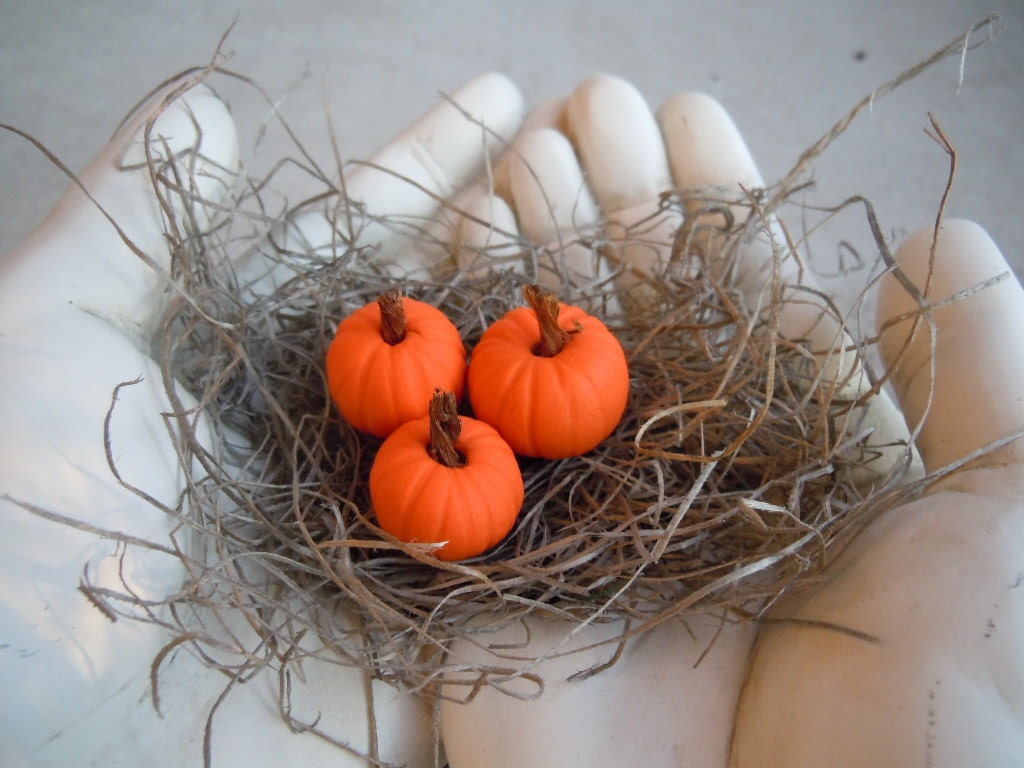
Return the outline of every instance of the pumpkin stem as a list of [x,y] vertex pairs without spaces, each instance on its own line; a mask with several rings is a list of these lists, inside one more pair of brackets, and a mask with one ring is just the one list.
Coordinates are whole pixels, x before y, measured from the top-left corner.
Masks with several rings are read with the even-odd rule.
[[456,443],[461,435],[462,423],[457,411],[457,401],[453,392],[436,388],[429,407],[430,429],[430,444],[427,451],[438,463],[451,468],[460,468],[466,465],[464,458],[456,448]]
[[404,340],[406,336],[407,326],[407,318],[402,299],[401,290],[393,289],[378,296],[377,301],[381,315],[381,336],[386,343],[393,346]]
[[534,311],[537,317],[540,331],[541,339],[537,346],[533,350],[536,355],[544,357],[555,357],[571,339],[573,333],[579,333],[582,327],[578,320],[573,331],[567,331],[558,324],[560,305],[557,295],[536,285],[528,285],[523,287],[523,294],[527,302]]

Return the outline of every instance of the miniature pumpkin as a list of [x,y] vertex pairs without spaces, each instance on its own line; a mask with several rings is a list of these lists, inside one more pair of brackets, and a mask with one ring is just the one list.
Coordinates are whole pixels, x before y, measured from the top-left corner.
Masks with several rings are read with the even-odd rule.
[[518,454],[553,459],[579,455],[592,449],[613,432],[625,410],[629,392],[628,364],[619,341],[598,318],[586,314],[582,309],[560,303],[555,295],[536,286],[527,286],[523,292],[530,306],[514,309],[486,330],[471,356],[468,379],[469,395],[476,417],[494,426]]
[[456,399],[453,393],[438,390],[429,401],[429,416],[401,425],[382,443],[371,469],[369,491],[380,528],[401,540],[410,543],[446,543],[432,554],[443,560],[458,560],[481,554],[501,541],[513,527],[524,499],[524,484],[516,457],[497,431],[482,421],[458,416]]
[[465,388],[466,352],[457,328],[440,310],[423,302],[403,296],[392,290],[353,313],[340,324],[326,357],[326,370],[330,394],[344,417],[356,429],[384,438],[402,424],[426,416],[432,392],[438,387],[450,390],[460,399]]

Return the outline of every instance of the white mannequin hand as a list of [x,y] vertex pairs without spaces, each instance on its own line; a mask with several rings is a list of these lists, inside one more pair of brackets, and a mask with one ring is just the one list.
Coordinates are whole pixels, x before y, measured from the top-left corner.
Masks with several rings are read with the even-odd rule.
[[[733,761],[740,766],[908,766],[1019,765],[1024,746],[1024,596],[1020,588],[1024,564],[1024,447],[1016,440],[987,454],[929,487],[922,499],[891,511],[872,524],[829,568],[829,579],[819,589],[780,607],[776,622],[763,628],[739,711]],[[1017,394],[1024,371],[1024,350],[1018,330],[1024,326],[1024,292],[1013,276],[930,314],[938,329],[934,359],[927,327],[919,328],[894,384],[912,424],[931,406],[918,442],[926,468],[934,473],[1024,429],[1024,408]],[[949,221],[939,235],[928,297],[936,303],[1010,271],[1001,253],[981,227],[965,221]],[[923,292],[930,272],[931,231],[921,231],[905,242],[896,259]],[[906,291],[890,276],[881,288],[879,324],[916,309]],[[883,334],[883,354],[894,360],[911,329],[905,320]],[[841,626],[864,634],[860,638],[819,627]]]
[[[827,572],[828,578],[799,605],[784,605],[771,617],[801,622],[765,625],[748,678],[755,637],[752,625],[724,623],[712,616],[687,616],[687,625],[665,623],[628,645],[615,666],[584,681],[564,682],[570,674],[607,660],[613,645],[566,656],[561,653],[616,637],[621,627],[585,627],[537,617],[507,630],[480,638],[512,666],[517,658],[552,657],[520,667],[544,676],[548,687],[538,700],[524,702],[485,687],[470,704],[445,704],[441,726],[452,768],[515,766],[727,765],[750,766],[1007,765],[1022,753],[1024,697],[1024,599],[1018,589],[1024,561],[1019,543],[1024,512],[1020,499],[1021,449],[1014,443],[933,487],[926,498],[882,517]],[[572,232],[604,224],[611,237],[645,221],[645,242],[625,242],[616,256],[641,269],[621,287],[645,290],[641,274],[664,263],[678,219],[658,208],[659,195],[668,189],[757,188],[762,182],[737,130],[719,106],[700,94],[684,94],[666,103],[655,122],[637,92],[620,80],[602,77],[583,83],[569,99],[546,110],[547,124],[520,136],[495,173],[497,201],[480,188],[466,207],[479,219],[495,213],[494,229],[470,219],[457,226],[469,261],[488,246],[504,250],[520,233],[533,240],[540,254],[557,259]],[[1015,331],[1024,319],[1021,287],[1012,279],[935,313],[939,329],[935,396],[918,444],[930,471],[1024,427],[1024,412],[1009,395],[1019,386],[1024,350]],[[950,221],[942,231],[930,297],[937,301],[1008,269],[997,249],[975,225]],[[813,306],[786,305],[779,331],[820,353],[822,376],[854,395],[867,386],[855,362],[829,351],[848,343],[834,320]],[[895,384],[909,422],[916,425],[928,403],[928,340],[919,337]],[[755,241],[744,250],[737,277],[753,299],[772,277],[772,249]],[[909,436],[903,419],[888,398],[876,398],[866,416],[885,442]],[[927,231],[909,239],[897,258],[921,286],[932,239]],[[891,277],[881,296],[881,321],[914,308]],[[898,353],[908,322],[887,329],[882,351],[891,359]],[[455,658],[495,663],[490,651],[462,642],[453,651]],[[808,278],[789,259],[780,265],[787,284],[808,286]],[[821,628],[823,621],[865,633],[877,643]],[[704,255],[713,271],[717,243],[708,242]],[[604,264],[579,279],[604,279]]]
[[[735,722],[734,762],[738,765],[1008,765],[1022,750],[1024,600],[1020,597],[1021,450],[1014,444],[932,487],[924,499],[878,520],[827,572],[833,577],[798,603],[782,605],[773,618],[798,620],[764,627],[748,674],[755,629],[703,616],[657,628],[629,647],[615,668],[580,683],[560,684],[569,673],[607,658],[608,648],[540,663],[550,688],[539,701],[521,702],[485,689],[472,705],[446,706],[442,726],[452,768],[510,765],[726,765]],[[123,389],[111,430],[121,472],[172,505],[182,484],[158,414],[166,408],[148,346],[162,283],[151,267],[142,264],[90,202],[73,189],[30,240],[0,263],[0,436],[6,534],[1,541],[4,697],[0,749],[7,765],[135,764],[200,762],[202,719],[224,682],[207,685],[197,667],[165,705],[165,718],[157,721],[145,699],[150,661],[165,639],[144,624],[111,623],[74,590],[86,562],[98,584],[120,585],[119,569],[139,594],[161,597],[181,583],[176,557],[132,551],[123,563],[111,543],[30,514],[25,504],[154,541],[166,541],[171,522],[115,482],[102,449],[103,421],[115,386],[144,375],[144,383]],[[476,216],[543,245],[605,219],[625,229],[650,220],[649,242],[620,251],[620,259],[656,265],[675,223],[653,203],[664,187],[757,186],[761,181],[733,125],[712,101],[691,94],[669,102],[653,132],[640,99],[620,82],[602,78],[583,85],[565,108],[552,109],[565,133],[523,134],[518,172],[512,161],[497,170],[498,189],[509,199],[464,196]],[[1018,336],[1004,332],[1024,322],[1024,297],[1012,279],[935,313],[940,327],[935,395],[919,444],[930,471],[1024,427],[1024,412],[1005,393],[1016,391],[1024,358]],[[271,704],[277,696],[264,676],[246,685],[257,692],[222,710],[214,745],[215,765],[344,765],[348,756],[313,738],[292,738]],[[123,146],[139,129],[141,116],[82,174],[82,181],[143,252],[165,264],[160,221],[145,174],[116,170]],[[201,193],[212,200],[230,180],[237,154],[231,122],[219,101],[198,88],[187,96],[191,112],[170,107],[157,125],[176,153],[202,156],[210,184]],[[996,247],[975,226],[951,221],[942,234],[931,296],[936,300],[1007,269]],[[380,156],[418,159],[397,169],[444,197],[462,184],[481,157],[480,128],[435,134],[451,151],[433,155],[449,174],[416,176],[420,144],[413,129]],[[384,759],[429,765],[429,721],[410,698],[384,698],[377,709]],[[364,728],[361,683],[329,665],[323,678],[311,673],[307,703],[343,739]],[[356,175],[348,192],[388,219],[429,217],[434,201],[420,194],[414,203]],[[925,403],[928,343],[919,339],[895,383],[911,423],[919,419]],[[500,79],[485,86],[487,123],[504,135],[514,126],[519,105],[515,91]],[[838,346],[835,327],[808,334],[806,318],[794,317],[791,333],[821,342],[823,372],[859,391],[861,380],[826,352]],[[296,243],[331,246],[337,227],[315,210],[297,224]],[[559,647],[571,627],[538,619],[526,656]],[[919,281],[931,238],[916,235],[899,252],[910,276]],[[764,251],[752,246],[744,267],[753,296],[765,283]],[[899,288],[883,290],[881,317],[896,317],[909,308]],[[906,321],[887,330],[884,344],[890,355],[901,348]],[[608,264],[578,263],[581,279],[607,279]],[[469,239],[502,233],[464,221],[456,229]],[[588,629],[572,639],[576,645],[600,641],[613,628]],[[887,412],[868,418],[896,435],[903,426]],[[824,621],[862,632],[860,639],[822,628]],[[592,127],[621,120],[618,131],[590,133]],[[712,650],[697,668],[692,665],[720,630]]]
[[[0,471],[5,534],[0,539],[0,676],[5,682],[0,708],[0,753],[6,766],[201,764],[205,715],[224,686],[224,678],[183,655],[166,686],[162,721],[148,703],[150,664],[168,638],[158,627],[129,621],[111,622],[76,589],[86,567],[93,585],[123,590],[122,580],[143,599],[161,599],[181,588],[183,572],[175,554],[131,547],[124,558],[116,542],[30,513],[27,507],[54,513],[104,531],[119,532],[170,547],[174,521],[117,483],[104,452],[104,418],[117,385],[142,377],[142,382],[122,389],[108,430],[121,477],[173,508],[184,483],[161,414],[169,409],[152,353],[153,333],[164,306],[168,247],[141,140],[148,118],[160,114],[150,132],[152,153],[162,158],[169,147],[185,178],[195,179],[197,202],[189,203],[202,218],[202,200],[216,201],[228,191],[239,163],[235,128],[224,105],[202,85],[189,90],[179,83],[146,103],[80,177],[81,185],[110,218],[74,186],[30,238],[0,262]],[[518,124],[522,102],[515,87],[498,75],[477,78],[451,98],[466,114],[447,102],[425,116],[372,161],[420,182],[428,194],[398,190],[383,171],[363,167],[346,182],[350,195],[365,204],[368,216],[429,218],[438,203],[428,193],[446,196],[483,168],[485,128],[509,136]],[[318,738],[294,738],[276,710],[276,678],[265,674],[247,685],[256,692],[220,708],[213,746],[217,765],[280,765],[287,759],[307,765],[366,765]],[[321,725],[365,752],[366,720],[362,675],[310,661],[310,684],[296,697],[297,716],[312,719],[330,702]],[[414,699],[378,690],[382,759],[429,765],[432,747],[429,717]],[[300,219],[300,228],[325,233],[323,215],[314,210]],[[362,228],[360,242],[372,245],[390,233]],[[176,101],[176,86],[188,92]]]

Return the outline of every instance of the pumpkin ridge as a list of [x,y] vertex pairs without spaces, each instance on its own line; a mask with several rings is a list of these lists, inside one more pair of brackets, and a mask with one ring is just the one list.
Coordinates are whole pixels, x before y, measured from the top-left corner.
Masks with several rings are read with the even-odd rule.
[[[518,358],[506,370],[505,386],[499,391],[495,387],[494,398],[494,408],[498,422],[502,424],[501,435],[521,452],[533,451],[535,448],[532,436],[536,431],[527,422],[532,411],[536,410],[533,406],[536,401],[538,390],[543,391],[543,380],[546,378],[534,363],[533,355]],[[515,382],[517,386],[512,386],[510,382]]]
[[410,352],[407,363],[415,366],[424,380],[443,377],[435,374],[440,371],[446,381],[432,381],[432,387],[439,387],[453,390],[457,398],[462,396],[465,384],[466,350],[460,334],[447,318],[441,315],[447,326],[424,327],[419,322],[409,325],[407,340],[410,344]]
[[417,403],[410,404],[410,389],[416,389],[410,384],[411,374],[406,364],[409,348],[404,341],[394,346],[382,345],[377,346],[372,361],[367,362],[366,375],[361,384],[364,392],[369,392],[369,400],[367,404],[372,410],[372,415],[368,417],[378,431],[384,431],[387,423],[401,423],[412,419],[412,414],[417,414]]
[[[407,495],[415,494],[429,482],[428,474],[429,466],[416,461],[410,461],[404,456],[408,451],[420,448],[426,453],[423,437],[425,433],[423,427],[415,422],[410,422],[394,432],[378,451],[371,473],[371,496],[379,525],[401,540],[408,540],[415,519],[406,511],[403,501]],[[393,480],[399,476],[402,480],[400,486]]]
[[445,508],[449,512],[445,519],[446,538],[458,541],[458,545],[451,547],[461,559],[465,552],[473,551],[479,554],[489,548],[489,531],[484,531],[481,523],[487,523],[491,516],[491,511],[486,504],[484,497],[480,492],[479,484],[473,478],[474,472],[462,472],[447,490],[447,501],[455,497],[459,503],[455,504],[446,503]]
[[336,356],[336,363],[334,367],[335,388],[340,391],[341,396],[335,398],[346,420],[358,428],[370,427],[369,423],[359,418],[352,403],[356,399],[357,393],[366,390],[373,375],[374,361],[378,356],[378,348],[356,344],[350,346],[340,358]]
[[[481,461],[478,454],[472,470],[460,476],[460,497],[464,500],[459,512],[460,523],[472,534],[474,548],[481,552],[486,551],[501,541],[511,529],[520,512],[522,503],[522,492],[509,491],[516,486],[507,464],[500,461]],[[518,464],[514,462],[515,479],[521,481]],[[486,475],[486,483],[480,480]],[[485,451],[492,457],[491,451]]]
[[[427,492],[422,507],[411,513],[419,522],[418,539],[421,543],[431,543],[450,542],[457,537],[452,537],[452,510],[460,511],[462,504],[452,504],[455,494],[451,483],[438,481],[436,469],[432,468],[427,472],[435,482],[423,486]],[[451,468],[437,464],[447,470]]]
[[451,348],[443,344],[437,344],[433,340],[420,336],[415,345],[415,355],[410,357],[420,369],[423,376],[428,376],[431,369],[442,368],[460,372],[465,366],[465,357],[464,348],[461,353],[457,353]]
[[528,307],[518,307],[511,310],[504,316],[493,324],[488,330],[497,329],[491,336],[496,340],[500,340],[507,344],[514,345],[517,349],[524,344],[534,345],[540,341],[539,328],[535,316]]

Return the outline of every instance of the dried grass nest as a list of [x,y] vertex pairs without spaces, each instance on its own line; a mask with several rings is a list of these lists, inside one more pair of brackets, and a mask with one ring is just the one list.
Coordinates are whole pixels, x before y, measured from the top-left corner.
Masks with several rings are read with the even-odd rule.
[[[521,287],[529,278],[501,269],[484,276],[456,271],[439,279],[398,278],[373,267],[372,253],[349,246],[328,257],[282,249],[275,238],[284,223],[312,205],[346,216],[343,192],[324,178],[325,192],[309,202],[272,216],[261,194],[267,183],[255,183],[202,227],[191,216],[167,222],[174,259],[174,296],[158,342],[178,452],[191,476],[180,504],[182,557],[191,580],[169,603],[175,637],[167,651],[187,641],[206,657],[226,643],[209,614],[239,613],[255,633],[256,643],[236,648],[241,661],[216,664],[240,671],[330,650],[333,658],[414,690],[430,688],[444,677],[448,650],[456,639],[534,612],[582,622],[621,621],[625,638],[692,609],[713,606],[735,621],[756,616],[801,578],[814,577],[834,544],[906,492],[900,467],[871,485],[853,483],[851,472],[873,457],[849,402],[831,398],[832,387],[821,385],[815,362],[798,341],[780,339],[771,312],[748,308],[726,270],[701,269],[693,190],[663,197],[664,208],[680,207],[687,229],[677,240],[677,268],[655,278],[659,296],[644,314],[603,316],[626,350],[633,382],[629,408],[614,434],[591,453],[562,461],[521,460],[527,496],[514,531],[499,546],[479,558],[451,564],[438,560],[423,548],[397,542],[376,527],[366,484],[378,440],[347,427],[328,399],[323,360],[339,320],[392,287],[440,308],[456,323],[470,351],[487,326],[521,301]],[[764,215],[776,212],[814,157],[846,126],[841,121],[780,186],[738,201],[707,195],[705,208],[721,211],[725,202],[749,215],[717,218],[725,265],[747,238],[767,235]],[[234,263],[256,251],[290,269],[294,277],[266,295],[239,281]],[[608,287],[590,285],[561,292],[564,301],[595,307]],[[169,200],[182,192],[181,180],[159,167],[157,192]],[[779,259],[801,244],[793,236],[777,245]],[[602,250],[601,233],[581,233],[581,242]],[[912,70],[886,86],[890,90],[917,73]],[[821,296],[821,311],[839,313]],[[947,46],[929,62],[959,49]]]
[[[863,504],[892,489],[898,478],[863,487],[852,480],[853,471],[872,459],[849,401],[832,398],[833,384],[818,380],[818,361],[797,341],[782,341],[773,326],[774,311],[753,312],[727,278],[717,279],[685,253],[689,276],[658,276],[659,299],[640,314],[601,314],[626,350],[631,376],[630,404],[617,429],[597,449],[566,460],[520,459],[527,495],[515,529],[499,546],[477,558],[449,564],[434,557],[426,547],[399,543],[377,527],[368,493],[368,474],[380,440],[350,428],[329,400],[324,371],[326,349],[341,318],[395,286],[443,310],[457,325],[470,352],[486,327],[522,301],[524,276],[502,271],[477,279],[456,271],[439,281],[399,279],[373,267],[372,257],[353,249],[323,260],[304,254],[293,278],[263,297],[236,282],[228,255],[201,236],[177,254],[181,291],[166,320],[162,345],[165,381],[181,408],[179,453],[199,457],[184,504],[185,517],[201,550],[203,603],[245,611],[283,648],[308,629],[345,650],[344,656],[372,659],[379,675],[414,684],[436,676],[450,642],[466,632],[534,610],[587,622],[626,619],[634,635],[690,605],[725,604],[736,618],[755,615],[794,580],[819,568],[833,540],[856,521]],[[563,290],[561,299],[593,307],[608,286]],[[756,213],[719,230],[734,248],[748,235]],[[179,385],[200,402],[203,420],[194,420]],[[209,425],[217,436],[212,446],[200,434]],[[340,607],[350,618],[346,628],[335,615]],[[274,259],[294,260],[296,255],[277,251]]]

